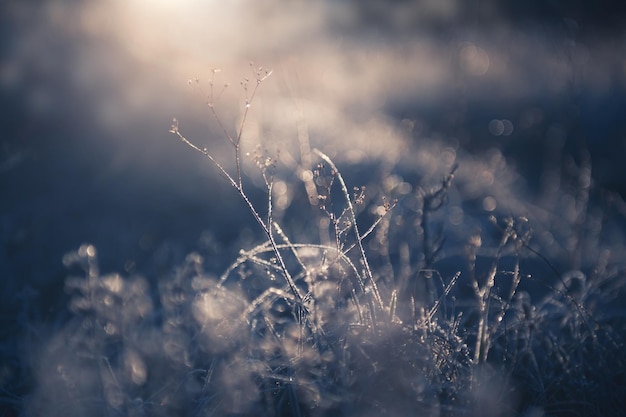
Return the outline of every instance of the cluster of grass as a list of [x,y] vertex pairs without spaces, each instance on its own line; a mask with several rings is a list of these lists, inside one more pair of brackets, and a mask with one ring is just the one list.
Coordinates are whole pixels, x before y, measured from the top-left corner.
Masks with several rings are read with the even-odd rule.
[[[593,252],[569,272],[559,272],[560,266],[533,245],[533,221],[521,216],[493,216],[481,228],[464,236],[463,264],[448,276],[438,266],[445,264],[446,207],[458,167],[453,165],[437,182],[410,184],[398,176],[380,179],[382,186],[351,185],[330,157],[316,148],[305,154],[295,172],[283,174],[277,160],[261,147],[250,153],[265,187],[265,200],[258,202],[250,194],[243,170],[242,131],[255,93],[270,73],[259,67],[250,81],[245,81],[246,100],[241,125],[233,136],[221,123],[213,106],[213,78],[210,83],[209,108],[233,149],[235,163],[232,173],[206,149],[185,138],[175,119],[170,132],[211,163],[240,196],[262,233],[261,242],[240,252],[229,268],[219,275],[204,269],[204,254],[192,253],[168,278],[153,286],[144,278],[99,273],[96,248],[85,244],[63,260],[69,266],[78,266],[82,274],[66,281],[72,318],[35,357],[37,388],[26,402],[25,415],[158,416],[382,416],[496,416],[503,415],[546,416],[620,415],[624,407],[626,357],[623,336],[626,316],[616,301],[626,278],[624,268],[604,245],[598,217],[588,211],[590,182],[577,174],[578,186],[562,193],[574,197],[557,201],[565,207],[552,235],[565,240],[575,260]],[[527,258],[539,259],[550,273],[532,277],[523,267]],[[276,186],[289,186],[293,195],[278,217],[274,201],[285,193]],[[583,165],[572,165],[585,175],[590,175]]]

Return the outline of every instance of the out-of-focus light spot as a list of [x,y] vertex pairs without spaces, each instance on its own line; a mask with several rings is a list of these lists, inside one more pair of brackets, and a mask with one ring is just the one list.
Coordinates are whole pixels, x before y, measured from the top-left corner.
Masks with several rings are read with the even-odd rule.
[[508,136],[512,134],[514,130],[513,124],[510,120],[506,119],[498,120],[500,119],[494,119],[489,122],[488,129],[490,133],[494,136]]
[[401,120],[401,127],[408,132],[412,132],[415,127],[415,121],[410,119],[409,119],[406,118]]
[[514,127],[511,121],[507,119],[503,119],[502,122],[502,123],[504,127],[503,136],[508,136],[512,134],[514,130]]
[[483,185],[488,186],[492,185],[494,181],[494,177],[493,173],[489,170],[486,169],[481,172],[479,177],[480,181]]
[[497,202],[496,201],[492,196],[488,196],[483,199],[482,205],[484,210],[490,212],[495,210],[497,206]]
[[283,210],[289,207],[291,200],[288,194],[283,194],[277,198],[274,204],[277,209]]
[[412,189],[413,188],[411,184],[407,182],[401,182],[396,188],[396,190],[399,195],[406,195],[410,193],[411,193]]
[[125,357],[125,364],[128,371],[130,375],[130,379],[137,385],[143,385],[147,378],[147,371],[145,363],[140,355],[133,351],[127,351]]
[[113,324],[109,322],[104,327],[104,331],[109,335],[114,335],[116,334],[118,330],[116,326]]
[[280,196],[285,195],[288,191],[288,187],[285,181],[280,180],[275,182],[274,183],[272,189],[274,193],[275,196]]
[[114,305],[114,298],[109,295],[105,295],[102,299],[103,304],[109,307]]
[[462,70],[469,75],[474,76],[481,76],[487,73],[490,65],[490,59],[488,53],[483,49],[473,44],[469,43],[464,45],[459,52],[459,63]]
[[495,136],[499,136],[503,134],[504,130],[504,125],[501,120],[498,120],[494,119],[489,122],[488,129],[491,134]]
[[456,152],[457,151],[452,148],[448,147],[447,146],[442,153],[442,158],[443,164],[447,167],[449,167],[453,165],[456,159]]
[[112,274],[102,279],[102,284],[104,288],[113,293],[120,293],[122,290],[124,282],[120,275],[116,274]]
[[313,180],[313,173],[309,170],[304,170],[299,173],[299,179],[302,181],[307,182]]
[[81,245],[78,251],[78,255],[82,257],[94,257],[96,254],[96,248],[92,245],[86,244],[82,244],[84,245]]
[[475,234],[469,238],[468,244],[471,248],[476,249],[480,248],[482,245],[482,239],[480,234],[480,230]]
[[457,206],[453,206],[450,210],[450,216],[449,220],[452,225],[457,226],[462,225],[464,216],[464,213],[461,207]]
[[402,180],[403,179],[399,176],[395,175],[388,175],[384,180],[382,185],[385,192],[388,193],[390,192],[397,187],[397,186]]
[[412,190],[412,186],[410,183],[404,182],[402,177],[395,175],[389,175],[383,182],[383,189],[385,193],[393,193],[397,195],[404,195],[409,194]]
[[388,209],[384,206],[377,206],[374,212],[375,212],[375,214],[379,216],[383,216],[387,213]]

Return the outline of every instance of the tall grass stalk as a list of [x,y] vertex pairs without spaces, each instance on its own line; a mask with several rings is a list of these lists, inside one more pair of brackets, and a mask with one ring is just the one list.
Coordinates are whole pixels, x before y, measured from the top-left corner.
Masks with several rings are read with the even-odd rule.
[[[265,178],[268,189],[268,219],[264,220],[248,197],[244,188],[241,171],[241,138],[247,116],[259,86],[271,75],[271,71],[265,71],[261,68],[254,70],[255,82],[252,92],[248,95],[247,79],[242,84],[246,93],[245,107],[241,123],[234,138],[228,132],[217,115],[214,108],[214,94],[213,90],[214,80],[212,79],[210,84],[211,92],[208,106],[227,138],[234,148],[235,155],[236,173],[235,178],[216,160],[208,149],[198,147],[181,134],[176,118],[169,131],[174,134],[185,144],[208,158],[211,162],[229,182],[238,193],[245,203],[256,221],[260,226],[267,237],[278,261],[283,275],[297,303],[302,305],[304,298],[294,281],[286,266],[281,253],[278,249],[273,230],[273,223],[271,219],[272,211],[271,207],[272,201],[272,181]],[[264,169],[269,167],[269,161],[264,161]],[[217,73],[214,69],[213,74]]]

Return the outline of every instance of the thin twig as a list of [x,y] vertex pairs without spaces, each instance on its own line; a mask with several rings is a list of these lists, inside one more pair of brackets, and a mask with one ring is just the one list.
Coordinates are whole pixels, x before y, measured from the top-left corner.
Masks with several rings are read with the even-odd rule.
[[313,149],[313,152],[326,162],[334,171],[340,183],[343,194],[346,198],[346,202],[350,215],[352,224],[355,234],[357,244],[359,248],[361,257],[367,278],[371,286],[374,297],[379,308],[383,311],[384,305],[381,298],[376,284],[373,277],[362,242],[362,238],[358,228],[355,211],[351,201],[349,192],[342,176],[332,160],[325,154],[318,149]]

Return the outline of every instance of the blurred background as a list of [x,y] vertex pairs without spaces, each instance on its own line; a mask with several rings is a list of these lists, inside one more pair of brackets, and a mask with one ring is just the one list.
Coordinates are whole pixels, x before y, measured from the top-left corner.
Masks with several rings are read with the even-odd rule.
[[[67,273],[62,256],[87,241],[97,246],[102,270],[163,276],[189,252],[202,247],[227,254],[215,262],[216,273],[236,253],[228,251],[252,220],[228,185],[207,162],[168,133],[173,117],[179,119],[181,131],[201,146],[211,148],[222,161],[233,159],[206,105],[214,68],[216,108],[226,128],[235,129],[247,94],[239,83],[247,76],[255,84],[250,65],[273,70],[272,76],[260,88],[246,125],[246,147],[261,141],[271,152],[289,148],[302,136],[332,156],[346,172],[360,164],[395,164],[408,171],[427,172],[430,155],[446,152],[463,167],[501,154],[517,176],[512,192],[529,201],[546,193],[546,174],[566,153],[579,162],[590,156],[594,186],[626,195],[626,93],[626,4],[608,1],[584,1],[338,0],[312,1],[85,0],[3,1],[0,5],[0,261],[3,341],[15,336],[15,316],[38,322],[63,316],[63,281]],[[486,211],[495,203],[483,199]],[[497,188],[498,177],[486,182]],[[510,171],[503,188],[511,186]],[[0,379],[9,372],[4,364]]]

